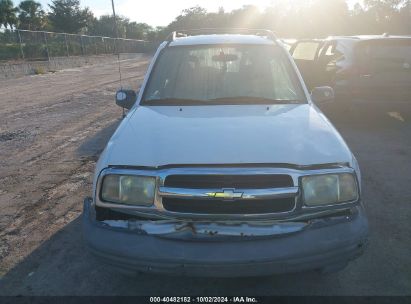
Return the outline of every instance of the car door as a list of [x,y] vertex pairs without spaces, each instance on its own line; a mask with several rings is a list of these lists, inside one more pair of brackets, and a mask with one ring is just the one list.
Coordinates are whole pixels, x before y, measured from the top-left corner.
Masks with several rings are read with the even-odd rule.
[[344,59],[343,49],[339,47],[338,42],[336,41],[330,41],[325,43],[319,52],[319,55],[317,61],[317,86],[334,86],[336,72],[340,70],[339,62]]
[[366,94],[367,97],[386,99],[391,101],[395,99],[402,100],[410,100],[411,96],[411,39],[406,36],[401,38],[381,38],[361,41],[357,46],[358,61],[360,62],[360,66],[361,76],[359,81],[359,85]]
[[324,43],[320,40],[300,40],[295,43],[290,49],[290,53],[294,59],[295,62],[298,67],[307,86],[310,90],[315,87],[318,83],[317,76],[318,72],[317,63],[318,53]]

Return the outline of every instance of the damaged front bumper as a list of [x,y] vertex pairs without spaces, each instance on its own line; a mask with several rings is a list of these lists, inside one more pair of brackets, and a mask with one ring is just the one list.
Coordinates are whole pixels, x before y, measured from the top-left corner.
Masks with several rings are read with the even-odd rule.
[[342,268],[349,262],[362,254],[368,235],[368,223],[361,207],[357,206],[352,214],[327,217],[311,220],[299,220],[288,222],[253,221],[249,223],[231,222],[216,222],[212,223],[202,222],[163,220],[154,221],[146,220],[115,220],[96,221],[91,198],[86,198],[84,202],[83,223],[84,237],[91,251],[106,262],[123,270],[203,276],[256,276],[308,270]]

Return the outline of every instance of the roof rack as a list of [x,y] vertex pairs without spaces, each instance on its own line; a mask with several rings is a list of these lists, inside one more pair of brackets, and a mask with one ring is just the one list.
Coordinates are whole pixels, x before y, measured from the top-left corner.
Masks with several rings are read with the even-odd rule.
[[271,30],[265,29],[259,29],[237,28],[202,28],[200,29],[195,29],[175,31],[172,32],[167,36],[166,41],[171,42],[180,37],[184,37],[197,35],[208,34],[248,34],[266,37],[272,41],[276,41],[277,39],[276,35]]

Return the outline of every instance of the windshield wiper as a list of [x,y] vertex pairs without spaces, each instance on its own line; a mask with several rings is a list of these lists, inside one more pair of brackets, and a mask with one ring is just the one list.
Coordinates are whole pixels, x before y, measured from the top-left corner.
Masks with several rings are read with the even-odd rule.
[[299,104],[304,103],[300,100],[282,99],[274,99],[262,97],[246,96],[238,96],[234,97],[225,97],[208,100],[215,103],[220,103],[241,104]]

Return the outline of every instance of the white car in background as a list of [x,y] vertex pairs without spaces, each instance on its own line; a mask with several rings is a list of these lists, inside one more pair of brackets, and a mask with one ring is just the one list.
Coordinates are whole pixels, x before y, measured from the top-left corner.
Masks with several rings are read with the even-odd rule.
[[84,201],[83,227],[85,239],[92,252],[110,264],[131,272],[141,271],[202,276],[255,276],[306,270],[337,271],[361,254],[367,242],[368,226],[361,199],[360,171],[356,160],[343,139],[315,104],[333,99],[333,90],[328,87],[315,88],[310,95],[291,57],[269,30],[252,33],[204,34],[198,32],[174,33],[158,48],[139,92],[121,90],[116,94],[117,103],[130,110],[108,143],[97,164],[93,187],[93,195]]

